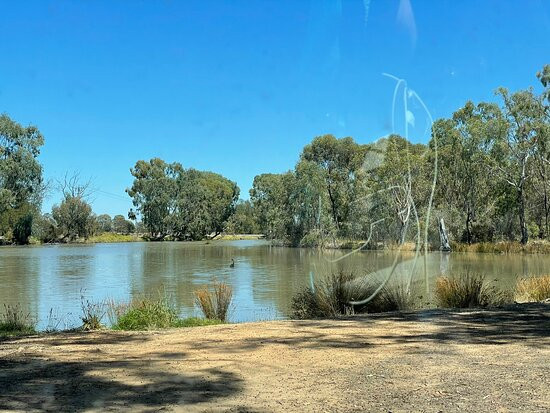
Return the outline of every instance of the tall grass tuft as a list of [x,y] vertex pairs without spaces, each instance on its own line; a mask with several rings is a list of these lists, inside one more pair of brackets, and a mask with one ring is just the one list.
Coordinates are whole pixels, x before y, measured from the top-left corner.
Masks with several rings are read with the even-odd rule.
[[302,319],[334,317],[356,313],[397,311],[410,309],[414,307],[414,299],[404,284],[397,283],[386,286],[368,304],[352,307],[350,301],[360,301],[372,295],[379,284],[365,278],[358,278],[351,272],[340,271],[331,274],[316,282],[313,289],[309,286],[304,288],[293,296],[291,307],[291,317],[297,319]]
[[206,319],[213,320],[218,320],[222,322],[227,321],[229,309],[230,307],[233,295],[233,291],[231,287],[225,283],[215,282],[211,288],[205,286],[194,292],[195,296],[195,301],[197,305],[201,310]]
[[467,273],[459,276],[451,277],[440,276],[436,281],[435,290],[435,295],[438,305],[445,308],[468,308],[494,306],[502,305],[510,299],[508,294],[489,285],[481,275]]
[[81,292],[81,307],[82,313],[81,317],[82,323],[82,329],[90,331],[93,330],[97,330],[103,328],[102,321],[106,313],[106,306],[105,302],[98,302],[100,303],[91,302],[85,298]]
[[11,305],[3,304],[3,311],[0,315],[0,334],[12,335],[27,334],[35,333],[35,322],[29,313],[24,311],[19,304]]
[[112,324],[112,328],[116,330],[142,330],[168,328],[176,326],[178,319],[177,311],[171,304],[166,296],[162,296],[157,299],[153,299],[145,297],[135,299],[128,303],[119,304],[112,301],[108,302],[108,314]]
[[516,285],[516,300],[519,301],[536,302],[550,299],[550,275],[545,275],[543,276],[523,278],[518,281]]

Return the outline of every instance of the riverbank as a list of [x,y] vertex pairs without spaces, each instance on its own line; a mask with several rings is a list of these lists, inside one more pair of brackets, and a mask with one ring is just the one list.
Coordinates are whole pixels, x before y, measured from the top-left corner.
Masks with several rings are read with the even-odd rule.
[[550,410],[550,373],[550,306],[542,304],[515,305],[506,309],[460,311],[440,310],[375,315],[338,320],[280,321],[224,325],[149,332],[119,332],[67,333],[6,339],[0,342],[0,410],[39,411],[103,411],[110,408],[125,411],[148,410],[182,411],[281,412],[285,411],[378,412],[422,411],[471,412],[520,411],[541,412]]

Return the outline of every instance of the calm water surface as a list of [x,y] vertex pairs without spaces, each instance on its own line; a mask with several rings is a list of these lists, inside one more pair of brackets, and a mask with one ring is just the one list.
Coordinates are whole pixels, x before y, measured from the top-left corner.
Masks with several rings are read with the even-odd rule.
[[[332,261],[344,255],[342,251],[321,252],[312,250],[274,247],[263,241],[220,241],[207,244],[178,242],[39,246],[35,247],[0,247],[0,305],[19,303],[38,320],[38,327],[42,329],[53,323],[60,329],[79,325],[81,294],[91,301],[110,299],[128,302],[132,297],[166,291],[176,304],[182,316],[200,314],[194,307],[193,290],[214,280],[224,280],[234,287],[234,307],[231,314],[231,321],[263,320],[288,317],[292,294],[310,281],[310,277],[317,277],[340,268],[380,278],[395,259],[395,253],[361,252],[334,263]],[[442,272],[454,274],[467,271],[485,274],[487,278],[502,286],[512,286],[518,276],[546,274],[550,272],[550,256],[540,255],[445,254],[432,253],[426,259],[429,284]],[[397,268],[395,279],[409,275],[412,267],[412,254],[406,254]],[[415,267],[415,280],[419,285],[424,279],[424,260],[420,257]],[[236,263],[234,268],[229,267],[232,257]]]

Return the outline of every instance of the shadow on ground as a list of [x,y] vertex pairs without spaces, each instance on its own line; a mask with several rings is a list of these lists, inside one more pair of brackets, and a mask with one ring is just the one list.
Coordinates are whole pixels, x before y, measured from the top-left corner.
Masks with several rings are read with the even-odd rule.
[[[293,334],[249,338],[235,346],[215,340],[210,341],[206,339],[199,344],[201,348],[211,347],[223,351],[234,353],[250,351],[267,344],[291,346],[296,348],[319,349],[340,348],[353,349],[372,348],[378,346],[392,346],[407,344],[465,344],[494,345],[517,344],[539,348],[550,347],[550,304],[522,304],[500,309],[450,310],[430,310],[415,312],[377,314],[344,318],[337,321],[331,320],[308,320],[291,322],[297,331]],[[402,350],[416,352],[414,345]],[[384,327],[382,323],[391,322],[391,327]],[[357,332],[357,327],[364,327],[364,332]],[[373,327],[377,327],[378,333],[374,333]],[[427,347],[425,351],[434,351]]]
[[[229,396],[242,389],[242,381],[232,373],[217,369],[202,370],[200,376],[190,376],[157,370],[147,361],[104,361],[63,362],[24,357],[25,359],[0,360],[0,411],[11,410],[26,411],[33,410],[59,412],[79,412],[91,409],[100,410],[107,407],[111,409],[124,408],[136,409],[141,411],[154,410],[173,404],[180,406],[187,406]],[[101,374],[103,370],[115,371],[124,370],[124,375],[115,379]]]

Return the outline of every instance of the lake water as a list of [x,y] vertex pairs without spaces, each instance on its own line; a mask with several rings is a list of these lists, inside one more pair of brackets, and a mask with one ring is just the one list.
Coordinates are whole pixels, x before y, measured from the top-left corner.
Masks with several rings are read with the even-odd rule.
[[[287,318],[293,293],[316,277],[338,269],[352,270],[361,275],[376,272],[372,277],[381,278],[394,261],[395,253],[363,251],[333,263],[347,252],[340,251],[324,251],[275,247],[264,241],[218,241],[209,243],[195,242],[136,243],[10,247],[0,247],[0,304],[19,304],[37,318],[40,330],[53,323],[59,328],[67,328],[79,325],[81,295],[92,302],[108,299],[127,301],[136,296],[166,292],[174,301],[182,316],[200,314],[194,307],[193,290],[214,280],[223,280],[234,287],[234,302],[230,319],[235,322]],[[512,287],[518,276],[537,275],[550,273],[550,255],[444,254],[435,252],[426,257],[427,269],[424,273],[424,260],[421,256],[415,266],[415,283],[425,285],[423,281],[427,272],[430,286],[439,273],[455,274],[468,271],[482,274],[502,287]],[[400,257],[394,279],[408,276],[413,266],[413,254],[407,253]],[[230,269],[231,258],[235,259],[235,267]]]

